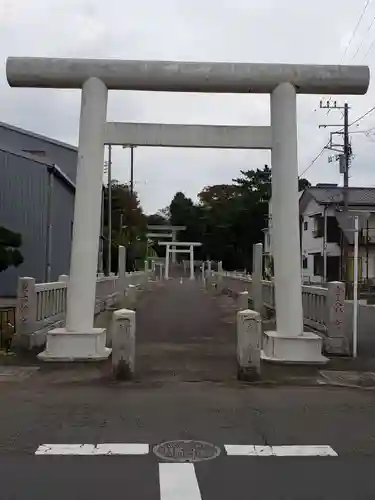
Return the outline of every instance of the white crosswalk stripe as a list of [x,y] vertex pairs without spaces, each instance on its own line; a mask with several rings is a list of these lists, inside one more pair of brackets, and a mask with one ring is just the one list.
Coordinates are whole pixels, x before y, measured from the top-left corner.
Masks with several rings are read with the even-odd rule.
[[249,445],[224,445],[224,447],[228,456],[274,456],[278,457],[295,456],[339,456],[330,446],[324,445],[295,445],[273,446]]
[[110,455],[147,455],[149,452],[149,444],[131,443],[103,443],[98,445],[90,444],[44,444],[39,446],[35,453],[37,455],[93,455],[97,456]]
[[159,463],[160,500],[201,500],[201,495],[195,471],[194,463]]

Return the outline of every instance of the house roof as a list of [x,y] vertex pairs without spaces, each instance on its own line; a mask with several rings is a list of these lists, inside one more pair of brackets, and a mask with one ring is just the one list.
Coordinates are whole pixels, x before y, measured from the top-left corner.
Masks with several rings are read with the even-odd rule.
[[0,121],[0,128],[5,128],[12,131],[38,139],[42,140],[49,143],[77,152],[78,148],[70,144],[39,134],[35,133],[31,131],[20,128]]
[[[316,186],[305,189],[319,204],[340,204],[344,202],[343,193],[343,187],[321,187]],[[348,187],[348,205],[362,205],[366,206],[371,205],[375,205],[375,188],[363,187]]]
[[[335,186],[314,186],[305,189],[299,199],[299,204],[300,214],[304,213],[309,203],[313,198],[319,205],[323,205],[343,206],[344,201],[343,188]],[[367,209],[365,210],[375,211],[375,188],[367,187],[348,187],[348,206],[352,209]]]

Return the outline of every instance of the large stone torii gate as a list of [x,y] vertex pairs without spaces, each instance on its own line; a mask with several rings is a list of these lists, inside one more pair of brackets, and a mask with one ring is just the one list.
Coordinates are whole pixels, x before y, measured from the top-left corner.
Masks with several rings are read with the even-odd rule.
[[[16,57],[7,59],[7,78],[11,87],[71,88],[82,89],[73,237],[67,304],[66,328],[53,332],[57,342],[59,334],[70,337],[70,349],[62,354],[61,359],[75,359],[75,347],[79,344],[81,353],[84,344],[88,358],[100,359],[109,356],[109,350],[105,349],[105,330],[93,328],[97,260],[100,226],[102,173],[105,144],[182,147],[261,149],[272,149],[272,200],[275,207],[273,218],[273,236],[277,332],[268,332],[264,344],[264,358],[277,361],[322,362],[320,337],[303,331],[303,323],[298,212],[298,186],[296,94],[366,94],[370,78],[368,66],[332,66],[272,64],[171,62],[40,58],[28,58]],[[238,127],[125,123],[106,123],[108,89],[155,91],[231,93],[271,93],[271,126],[259,127],[242,126]]]

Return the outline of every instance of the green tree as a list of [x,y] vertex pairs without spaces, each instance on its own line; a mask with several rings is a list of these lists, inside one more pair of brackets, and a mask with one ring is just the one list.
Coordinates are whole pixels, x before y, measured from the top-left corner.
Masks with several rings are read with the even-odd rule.
[[[186,233],[180,233],[179,237],[187,241],[199,241],[203,243],[199,254],[204,258],[222,261],[226,269],[237,269],[246,268],[250,271],[252,267],[252,254],[253,244],[263,241],[263,231],[268,225],[268,206],[272,191],[272,171],[267,164],[263,169],[241,171],[241,176],[233,180],[233,184],[219,184],[205,187],[198,195],[198,203],[194,203],[181,192],[176,193],[169,207],[170,219],[174,225],[187,225]],[[299,179],[299,185],[300,191],[311,184],[305,179]]]
[[147,215],[146,217],[147,225],[166,225],[169,223],[168,218],[164,217],[159,211],[159,213]]
[[17,267],[22,264],[24,260],[22,255],[19,250],[22,244],[22,239],[20,234],[11,231],[4,227],[0,226],[0,272],[1,272],[12,266]]
[[[147,246],[146,235],[147,219],[143,212],[138,196],[136,192],[131,193],[128,185],[116,183],[112,185],[111,193],[112,195],[112,229],[111,234],[112,238],[111,267],[112,272],[117,272],[118,245],[123,245],[127,247],[127,269],[135,269],[135,262],[139,259],[144,260]],[[105,241],[108,241],[108,188],[104,187],[104,235]],[[105,267],[108,257],[108,248],[105,243],[103,259]]]

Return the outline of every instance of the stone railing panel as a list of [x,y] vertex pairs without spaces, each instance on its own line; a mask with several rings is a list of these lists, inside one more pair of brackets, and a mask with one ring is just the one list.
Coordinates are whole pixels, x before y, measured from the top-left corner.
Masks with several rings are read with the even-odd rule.
[[[17,332],[14,338],[14,345],[18,345],[29,349],[44,344],[47,331],[54,328],[63,327],[65,323],[69,277],[62,274],[60,281],[48,283],[35,283],[35,279],[27,277],[19,279],[16,314]],[[121,277],[114,275],[106,276],[98,274],[96,288],[95,315],[118,304],[125,295],[127,287],[131,284],[138,286],[146,285],[152,272],[138,271],[140,272],[128,273]]]

